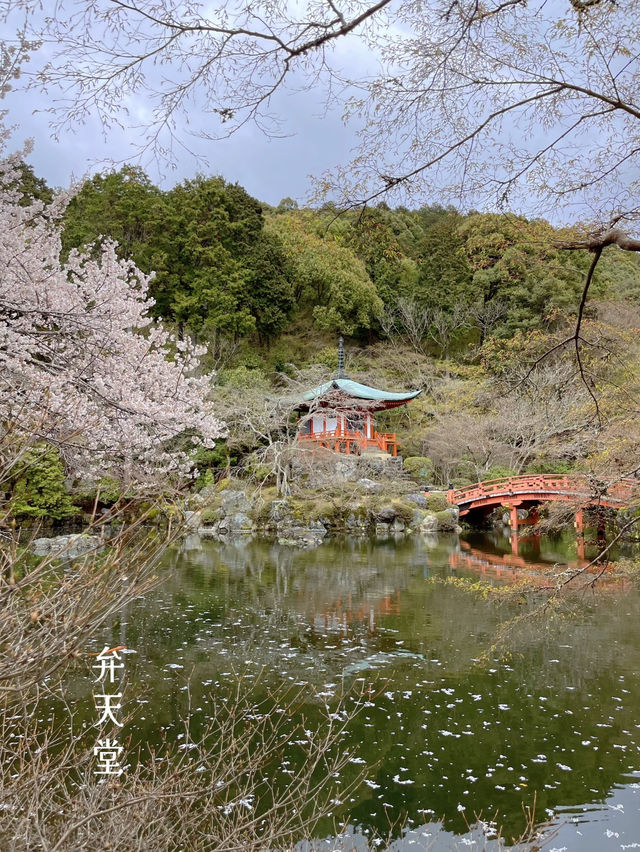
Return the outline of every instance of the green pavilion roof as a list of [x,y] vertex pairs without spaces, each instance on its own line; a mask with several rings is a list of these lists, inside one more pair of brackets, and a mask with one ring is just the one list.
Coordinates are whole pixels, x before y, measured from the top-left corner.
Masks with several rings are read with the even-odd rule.
[[346,378],[336,378],[306,392],[302,396],[302,400],[306,403],[323,396],[338,392],[352,398],[373,401],[383,403],[392,403],[399,404],[412,400],[420,394],[421,390],[404,393],[394,393],[371,387]]

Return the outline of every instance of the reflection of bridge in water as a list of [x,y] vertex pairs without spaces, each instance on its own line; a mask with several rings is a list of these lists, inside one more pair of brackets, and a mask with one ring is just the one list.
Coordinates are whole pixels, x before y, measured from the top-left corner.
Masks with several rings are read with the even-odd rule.
[[[379,624],[389,617],[402,615],[407,604],[405,594],[409,578],[402,571],[393,577],[383,573],[368,578],[369,582],[358,588],[350,589],[325,586],[318,597],[305,595],[301,589],[297,594],[300,610],[305,612],[316,634],[346,636],[359,624],[368,634],[377,634]],[[441,564],[454,575],[463,572],[495,579],[502,583],[516,582],[522,579],[533,580],[537,588],[556,588],[555,580],[548,575],[555,570],[588,568],[590,560],[584,557],[586,547],[597,542],[585,542],[583,535],[576,536],[577,558],[568,560],[559,553],[547,553],[545,557],[540,555],[541,534],[518,536],[517,531],[511,533],[511,551],[502,553],[475,546],[462,538],[457,547],[444,556],[443,562],[436,564],[436,574]],[[534,544],[533,551],[526,556],[519,555],[519,543]],[[423,565],[424,577],[430,577],[429,558],[425,552]],[[590,571],[599,573],[603,566],[597,562]]]
[[[550,571],[556,563],[549,561],[538,561],[520,556],[517,551],[518,537],[515,533],[511,538],[512,551],[507,553],[492,553],[473,547],[468,541],[460,540],[461,549],[449,554],[449,566],[453,571],[468,570],[485,575],[495,576],[503,580],[517,580],[524,574],[543,573]],[[585,568],[590,562],[578,553],[578,559],[571,562],[571,566],[577,568]],[[584,538],[578,537],[578,549],[584,549]],[[539,540],[540,536],[529,536],[528,540]]]
[[[615,573],[615,563],[609,563],[607,558],[588,559],[584,557],[585,539],[580,534],[576,538],[577,558],[568,561],[560,556],[556,561],[550,555],[544,560],[520,556],[517,551],[518,539],[517,533],[511,533],[512,552],[494,553],[481,548],[476,548],[468,541],[460,540],[460,550],[450,553],[448,562],[452,572],[467,571],[487,577],[494,577],[503,582],[515,582],[521,579],[534,582],[538,589],[556,589],[557,571],[575,573],[576,577],[581,576],[580,571],[585,569],[584,580],[588,586],[595,574],[599,579],[599,585],[620,589],[629,588],[630,579]],[[520,538],[521,542],[533,543],[538,553],[540,553],[540,542],[543,537],[539,533]],[[592,540],[585,544],[601,549],[604,544],[603,540]]]

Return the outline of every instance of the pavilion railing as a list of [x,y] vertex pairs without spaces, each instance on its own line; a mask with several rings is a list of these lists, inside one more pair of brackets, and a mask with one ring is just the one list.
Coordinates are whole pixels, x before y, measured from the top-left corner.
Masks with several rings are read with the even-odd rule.
[[397,454],[397,439],[395,433],[374,433],[372,437],[368,437],[363,431],[354,431],[343,429],[336,429],[319,432],[307,433],[299,432],[297,438],[298,442],[322,446],[337,452],[358,454],[369,448],[376,448],[383,452],[390,453],[394,458]]

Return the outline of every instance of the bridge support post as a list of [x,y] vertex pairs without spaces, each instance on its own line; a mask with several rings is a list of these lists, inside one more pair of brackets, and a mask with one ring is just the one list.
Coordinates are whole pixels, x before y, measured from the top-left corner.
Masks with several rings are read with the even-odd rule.
[[581,508],[576,511],[575,516],[575,525],[576,533],[580,536],[584,536],[584,530],[585,526],[584,519],[584,510]]
[[510,525],[511,531],[517,533],[519,520],[518,515],[518,505],[513,505],[513,503],[510,507]]

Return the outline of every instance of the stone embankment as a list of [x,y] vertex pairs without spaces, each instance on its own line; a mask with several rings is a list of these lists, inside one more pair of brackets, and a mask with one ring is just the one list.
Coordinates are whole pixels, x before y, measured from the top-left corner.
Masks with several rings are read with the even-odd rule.
[[444,492],[417,492],[411,483],[390,485],[362,478],[351,487],[320,492],[312,491],[285,498],[279,497],[270,488],[250,494],[245,489],[230,487],[210,493],[201,493],[187,516],[188,527],[204,537],[223,538],[260,533],[272,534],[283,544],[310,546],[318,543],[329,534],[372,535],[383,537],[459,531],[457,507],[448,505]]

